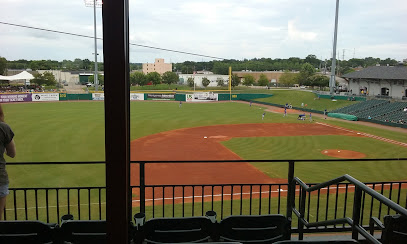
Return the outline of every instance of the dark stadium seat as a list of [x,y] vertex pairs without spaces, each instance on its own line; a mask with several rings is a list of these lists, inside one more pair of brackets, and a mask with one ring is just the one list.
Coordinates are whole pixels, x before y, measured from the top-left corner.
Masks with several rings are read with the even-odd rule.
[[48,224],[38,221],[0,221],[0,243],[47,243],[52,243],[56,240],[55,236],[55,231],[57,227],[57,224]]
[[[145,222],[143,226],[139,226],[135,238],[135,243],[171,243],[194,242],[206,242],[210,239],[212,222],[206,217],[186,217],[182,218],[157,218],[151,219]],[[136,226],[137,229],[137,223]]]
[[76,244],[87,243],[91,244],[94,243],[106,243],[106,221],[102,220],[70,220],[62,223],[60,231],[61,235],[61,240]]
[[407,243],[407,217],[399,215],[388,215],[384,217],[384,224],[377,218],[373,217],[371,218],[369,227],[371,235],[373,235],[375,225],[379,227],[382,231],[381,240],[383,244],[403,244]]
[[333,241],[281,241],[274,243],[277,244],[352,244],[359,243],[358,241],[354,240],[337,240]]
[[265,215],[261,216],[230,216],[222,220],[219,224],[219,235],[221,241],[231,241],[245,243],[273,243],[277,241],[286,240],[290,240],[289,221],[282,215]]

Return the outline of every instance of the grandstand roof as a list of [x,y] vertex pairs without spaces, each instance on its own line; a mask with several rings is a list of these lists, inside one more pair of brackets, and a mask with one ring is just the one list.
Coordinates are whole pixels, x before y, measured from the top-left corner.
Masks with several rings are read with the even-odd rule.
[[351,78],[356,79],[360,78],[373,79],[388,79],[407,80],[407,67],[405,66],[400,65],[398,66],[374,66],[368,67],[359,71],[352,72],[344,75],[341,77],[346,78]]

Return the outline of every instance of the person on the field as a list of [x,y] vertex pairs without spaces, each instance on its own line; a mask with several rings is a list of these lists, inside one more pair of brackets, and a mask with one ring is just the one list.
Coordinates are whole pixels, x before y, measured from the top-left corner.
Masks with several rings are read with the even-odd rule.
[[299,114],[298,118],[296,119],[299,120],[305,120],[305,113],[303,114]]
[[284,109],[284,113],[283,117],[285,117],[287,114],[287,106],[285,106]]
[[310,111],[309,116],[310,122],[312,122],[312,113]]
[[[0,153],[1,151],[0,160],[0,220],[2,220],[6,201],[6,197],[9,193],[8,187],[9,181],[7,173],[5,168],[6,166],[6,162],[4,158],[4,153],[10,157],[14,158],[16,154],[16,150],[13,138],[14,134],[10,127],[2,121],[0,123]],[[4,120],[4,115],[3,118]]]
[[265,114],[265,111],[262,115],[262,119],[263,121],[266,113]]
[[182,101],[180,101],[179,106],[180,109],[182,106]]

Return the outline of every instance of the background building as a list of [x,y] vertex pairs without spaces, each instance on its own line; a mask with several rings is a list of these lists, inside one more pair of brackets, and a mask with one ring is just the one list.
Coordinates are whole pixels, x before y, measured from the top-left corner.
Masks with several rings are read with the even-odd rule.
[[240,78],[244,78],[245,75],[249,75],[253,76],[256,81],[259,79],[261,74],[267,75],[266,76],[270,83],[278,83],[279,80],[282,74],[284,74],[284,72],[280,71],[267,71],[261,72],[243,71],[233,71],[233,74],[235,74]]
[[194,80],[196,88],[197,87],[204,87],[202,84],[202,79],[206,77],[210,82],[208,86],[209,87],[216,87],[218,83],[216,82],[220,79],[222,79],[224,82],[224,86],[227,86],[229,81],[229,77],[228,75],[208,74],[179,74],[180,85],[181,84],[185,85],[189,84],[187,82],[188,78],[192,77]]
[[344,75],[343,76],[348,83],[348,90],[353,94],[360,95],[376,96],[403,99],[401,98],[406,97],[407,89],[407,67],[401,64],[397,66],[376,66],[368,67],[359,71],[352,72]]
[[144,74],[147,74],[153,72],[157,72],[161,75],[166,72],[168,71],[172,71],[172,64],[170,63],[166,63],[165,64],[164,59],[158,58],[156,58],[154,63],[143,63],[142,66],[142,70]]

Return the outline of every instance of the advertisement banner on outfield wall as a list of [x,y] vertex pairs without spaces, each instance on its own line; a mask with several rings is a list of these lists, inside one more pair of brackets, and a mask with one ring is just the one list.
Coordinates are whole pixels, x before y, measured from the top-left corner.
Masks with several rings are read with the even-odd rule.
[[104,100],[104,93],[92,93],[92,100]]
[[147,94],[147,100],[175,100],[175,94]]
[[0,103],[17,102],[27,102],[32,101],[32,99],[31,94],[27,93],[28,94],[0,94]]
[[33,93],[32,96],[32,101],[59,101],[59,93]]
[[218,94],[211,92],[200,92],[198,93],[190,94],[186,94],[186,101],[189,102],[205,102],[218,101]]
[[130,100],[144,100],[144,93],[130,93]]

